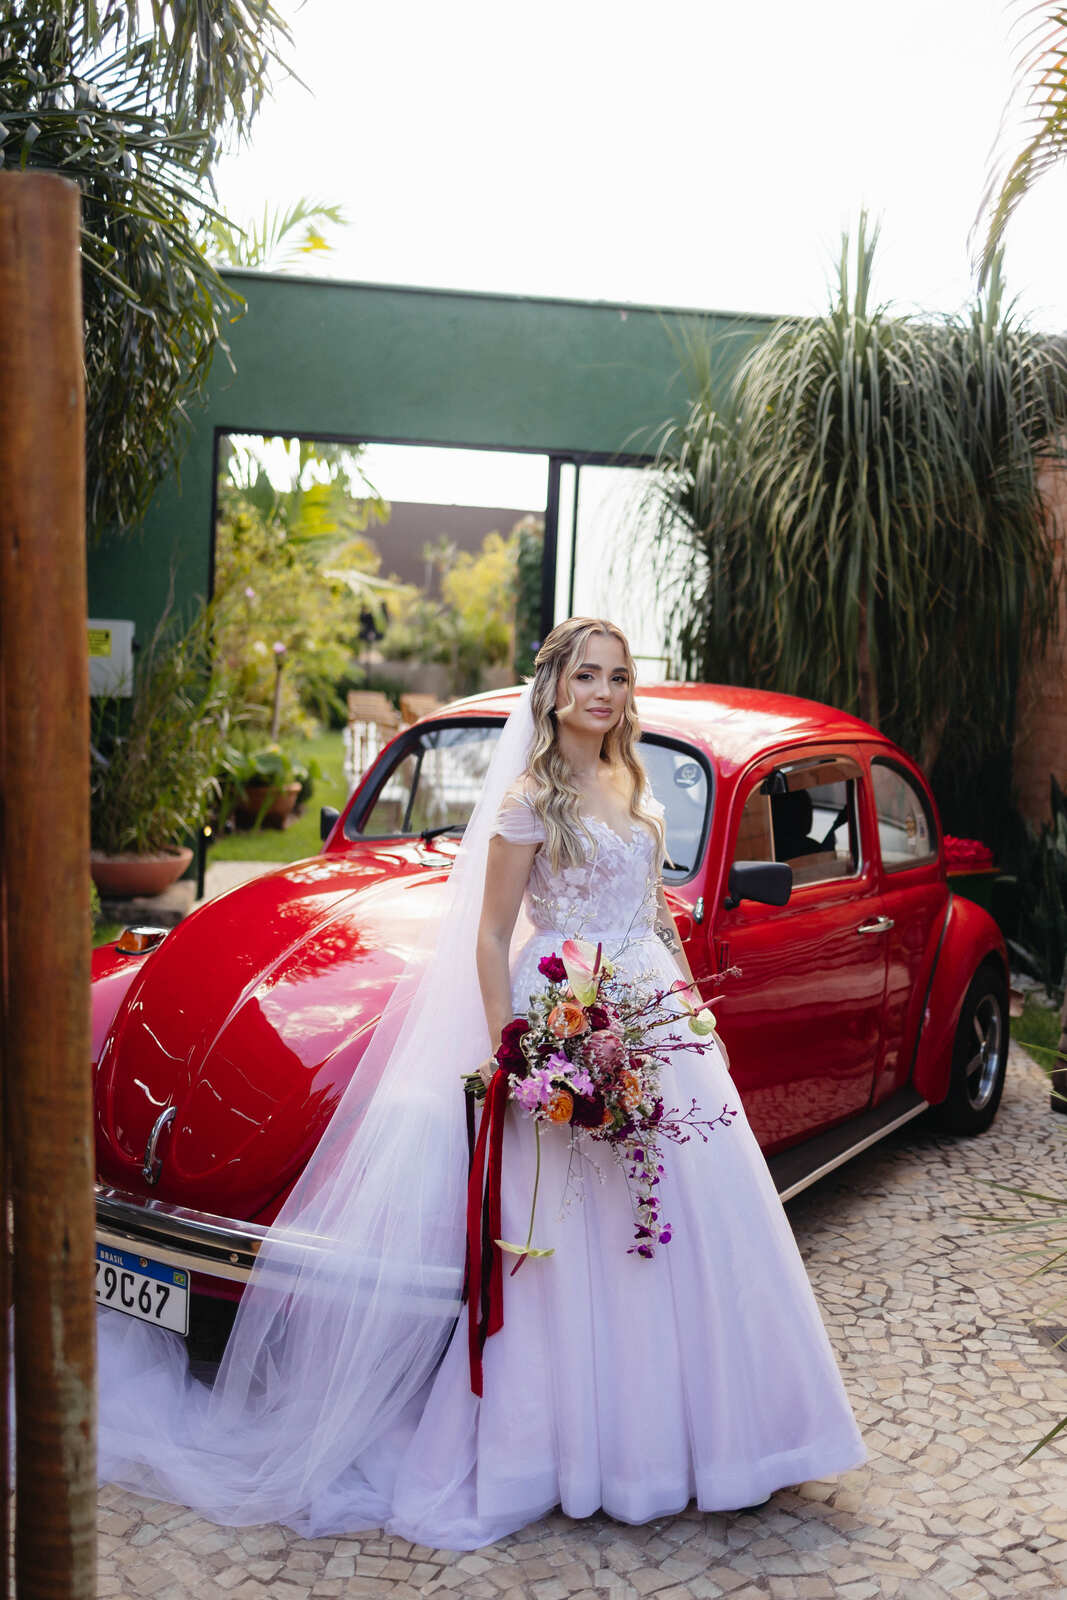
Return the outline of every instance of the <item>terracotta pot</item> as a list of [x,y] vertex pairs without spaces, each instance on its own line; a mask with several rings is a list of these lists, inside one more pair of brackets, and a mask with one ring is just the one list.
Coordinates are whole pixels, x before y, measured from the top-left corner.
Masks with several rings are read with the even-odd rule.
[[167,889],[183,874],[192,860],[193,851],[186,846],[168,851],[141,855],[130,852],[112,855],[94,851],[90,855],[90,868],[92,879],[102,897],[126,898],[155,896]]
[[263,784],[254,784],[246,786],[235,807],[235,814],[238,825],[248,828],[253,827],[262,810],[261,825],[282,828],[290,817],[301,790],[301,783],[294,783],[280,787]]

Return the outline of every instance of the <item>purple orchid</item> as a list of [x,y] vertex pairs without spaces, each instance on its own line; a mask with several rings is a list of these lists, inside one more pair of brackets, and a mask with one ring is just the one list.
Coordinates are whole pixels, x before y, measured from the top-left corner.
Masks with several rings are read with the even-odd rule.
[[568,1081],[575,1092],[583,1096],[590,1097],[595,1093],[595,1085],[589,1073],[583,1068],[569,1070]]

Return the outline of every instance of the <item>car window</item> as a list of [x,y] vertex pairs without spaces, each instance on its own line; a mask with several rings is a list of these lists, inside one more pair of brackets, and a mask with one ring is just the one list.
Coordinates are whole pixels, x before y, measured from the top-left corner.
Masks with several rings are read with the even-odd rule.
[[857,809],[858,766],[846,757],[801,758],[791,763],[787,759],[750,791],[742,812],[732,859],[739,861],[765,860],[788,863],[792,867],[794,886],[852,876],[859,868],[859,839]]
[[[480,724],[468,721],[450,726],[430,725],[416,729],[393,750],[391,764],[380,775],[377,790],[361,821],[351,817],[346,827],[351,837],[376,838],[418,833],[425,829],[465,825],[480,793],[502,722]],[[680,882],[692,875],[700,861],[707,829],[711,783],[709,769],[691,748],[645,737],[640,751],[654,794],[664,804],[666,841],[670,860],[663,868],[667,882]]]
[[641,741],[640,751],[654,795],[665,807],[665,832],[669,860],[664,864],[663,877],[668,884],[682,882],[694,873],[701,860],[709,819],[711,784],[709,769],[691,748],[662,741],[646,736]]
[[889,871],[899,870],[935,859],[937,852],[935,823],[928,801],[914,781],[903,769],[883,758],[875,758],[870,765],[877,818],[882,865]]
[[395,753],[393,763],[383,776],[373,801],[357,829],[362,837],[393,837],[451,825],[461,830],[468,820],[481,789],[503,723],[496,721],[486,724],[466,722],[449,726],[429,726],[417,729]]

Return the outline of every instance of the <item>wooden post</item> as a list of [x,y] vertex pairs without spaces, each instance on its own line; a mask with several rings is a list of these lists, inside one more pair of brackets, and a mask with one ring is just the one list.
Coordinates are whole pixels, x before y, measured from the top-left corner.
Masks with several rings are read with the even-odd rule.
[[0,786],[0,865],[5,923],[4,1107],[12,1213],[16,1447],[15,1578],[18,1600],[80,1600],[95,1593],[95,1333],[89,1018],[88,713],[84,507],[84,422],[78,190],[58,176],[0,172],[0,694],[3,740]]

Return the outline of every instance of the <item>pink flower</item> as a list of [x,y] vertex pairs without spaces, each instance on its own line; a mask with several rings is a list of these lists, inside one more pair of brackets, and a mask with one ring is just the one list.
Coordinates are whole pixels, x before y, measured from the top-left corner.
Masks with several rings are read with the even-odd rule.
[[522,1109],[528,1112],[534,1112],[541,1104],[541,1095],[539,1087],[534,1081],[532,1075],[512,1084],[512,1096]]
[[538,970],[548,981],[553,983],[562,982],[566,979],[566,969],[560,957],[554,953],[545,956],[538,962]]
[[587,940],[567,940],[562,947],[562,959],[572,992],[581,1006],[591,1005],[597,996],[601,966],[601,945],[594,946]]
[[250,602],[256,598],[256,591],[250,586],[246,586],[244,590],[244,597]]
[[617,1065],[623,1054],[623,1046],[617,1035],[605,1028],[591,1033],[585,1044],[587,1057],[591,1059],[594,1066],[602,1070],[611,1070]]
[[533,1112],[550,1101],[554,1093],[554,1079],[557,1074],[547,1067],[534,1069],[525,1079],[513,1085],[512,1094],[517,1101],[527,1112]]
[[273,652],[277,658],[280,658],[286,654],[286,645],[280,641],[276,641],[273,646]]

